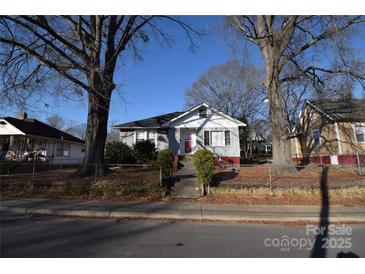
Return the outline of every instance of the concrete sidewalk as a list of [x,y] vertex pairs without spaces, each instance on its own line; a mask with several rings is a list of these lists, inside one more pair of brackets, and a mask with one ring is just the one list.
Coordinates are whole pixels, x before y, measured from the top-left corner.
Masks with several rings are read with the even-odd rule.
[[[286,222],[299,221],[318,222],[320,219],[320,206],[292,206],[252,205],[218,204],[206,204],[186,202],[165,202],[145,203],[102,201],[70,200],[33,199],[25,198],[18,199],[10,198],[1,198],[0,203],[0,210],[3,211],[28,214],[43,214],[79,217],[143,218],[152,219],[188,220],[207,221],[220,221],[265,222]],[[329,222],[365,222],[365,206],[331,206],[330,210]]]

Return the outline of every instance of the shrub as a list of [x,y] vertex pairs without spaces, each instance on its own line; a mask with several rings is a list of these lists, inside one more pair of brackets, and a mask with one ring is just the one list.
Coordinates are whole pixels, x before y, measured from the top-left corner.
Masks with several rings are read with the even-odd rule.
[[142,140],[144,141],[140,141],[135,144],[133,149],[137,160],[140,163],[147,163],[154,159],[156,155],[155,146],[151,141],[147,140]]
[[171,150],[167,149],[163,150],[158,153],[157,160],[158,165],[162,170],[164,176],[169,176],[173,167],[174,155]]
[[194,168],[195,168],[197,174],[197,178],[199,183],[202,188],[203,192],[204,196],[206,192],[206,187],[209,187],[212,181],[212,180],[214,173],[214,168],[213,155],[210,151],[202,149],[198,149],[195,153],[192,158]]
[[117,141],[112,141],[114,142],[108,143],[106,144],[105,153],[105,157],[107,162],[111,163],[116,164],[116,163],[121,164],[135,163],[136,160],[133,154],[133,150],[127,145],[121,142]]

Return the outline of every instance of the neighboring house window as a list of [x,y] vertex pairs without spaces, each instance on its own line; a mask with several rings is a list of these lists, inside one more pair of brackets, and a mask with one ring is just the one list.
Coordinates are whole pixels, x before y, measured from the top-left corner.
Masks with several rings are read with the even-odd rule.
[[210,144],[210,137],[209,139],[210,135],[210,132],[208,131],[204,131],[204,145],[209,146]]
[[318,128],[317,130],[313,130],[312,133],[313,145],[316,146],[320,145],[320,134]]
[[203,109],[199,109],[199,117],[202,118],[206,118],[207,116],[207,109],[205,108],[201,108]]
[[70,144],[64,143],[57,143],[57,145],[56,156],[61,157],[69,157],[70,155]]
[[136,143],[137,143],[141,141],[145,140],[145,135],[146,137],[145,131],[136,131]]
[[364,143],[365,141],[365,126],[361,125],[356,125],[355,128],[355,139],[357,143]]
[[211,145],[214,146],[224,146],[224,131],[211,131]]
[[230,135],[230,131],[225,131],[225,145],[228,146],[231,144]]

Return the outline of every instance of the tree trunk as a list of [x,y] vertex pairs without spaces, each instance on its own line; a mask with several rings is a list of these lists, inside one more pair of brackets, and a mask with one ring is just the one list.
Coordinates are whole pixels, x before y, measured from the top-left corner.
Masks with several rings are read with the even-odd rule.
[[88,100],[88,112],[85,151],[84,158],[82,164],[76,172],[77,177],[78,176],[103,175],[107,169],[104,165],[104,151],[107,133],[107,128],[110,102],[112,90],[103,87],[103,85],[95,85],[95,89],[89,93]]
[[291,157],[291,152],[290,141],[288,138],[288,130],[285,124],[285,117],[283,107],[283,100],[281,88],[279,67],[278,62],[279,59],[275,56],[275,50],[271,48],[271,49],[264,51],[266,74],[266,84],[270,106],[270,121],[272,132],[272,150],[273,158],[272,171],[279,175],[297,175],[297,171]]

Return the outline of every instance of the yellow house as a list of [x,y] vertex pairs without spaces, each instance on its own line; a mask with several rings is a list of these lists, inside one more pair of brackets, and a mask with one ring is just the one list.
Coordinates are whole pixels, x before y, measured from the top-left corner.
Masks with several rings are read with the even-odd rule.
[[327,100],[305,101],[295,132],[291,135],[291,151],[294,160],[309,163],[336,164],[355,164],[359,162],[365,162],[365,100],[355,99],[343,99],[339,100]]

